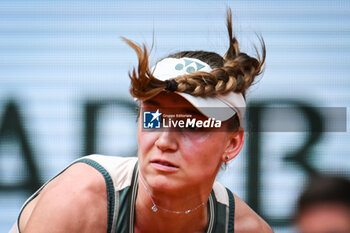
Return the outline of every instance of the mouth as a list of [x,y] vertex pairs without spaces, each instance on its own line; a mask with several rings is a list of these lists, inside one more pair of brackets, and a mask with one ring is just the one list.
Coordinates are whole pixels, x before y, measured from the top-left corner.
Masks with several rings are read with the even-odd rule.
[[157,170],[163,172],[174,172],[179,170],[179,166],[176,165],[168,161],[162,160],[153,160],[150,162],[153,167]]
[[179,168],[179,167],[172,163],[167,161],[161,160],[152,160],[151,163],[156,163],[161,165],[166,166],[177,168]]

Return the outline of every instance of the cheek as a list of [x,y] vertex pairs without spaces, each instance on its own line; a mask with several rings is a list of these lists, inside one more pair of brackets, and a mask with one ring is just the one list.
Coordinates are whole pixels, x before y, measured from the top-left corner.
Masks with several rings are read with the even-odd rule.
[[156,137],[156,132],[147,132],[143,131],[143,129],[141,123],[139,123],[138,128],[137,135],[138,149],[139,155],[141,155],[145,153],[149,150],[150,150],[153,145],[154,145]]
[[199,143],[193,140],[189,137],[184,136],[184,137],[181,138],[181,144],[180,142],[181,147],[181,151],[183,151],[182,155],[186,158],[185,159],[191,160],[192,159],[196,159],[196,154],[200,153],[200,151],[199,149],[201,145],[201,143]]
[[212,134],[212,132],[194,132],[186,131],[181,133],[182,137],[184,138],[187,143],[194,142],[198,144],[203,143],[205,143]]
[[188,152],[183,154],[189,159],[193,159],[197,160],[200,158],[198,162],[203,161],[203,163],[207,163],[209,160],[213,162],[214,161],[221,162],[221,157],[225,148],[224,149],[224,144],[225,140],[223,137],[219,137],[215,133],[211,132],[213,133],[208,133],[204,135],[204,134],[194,140],[193,138],[189,137],[183,137],[181,142],[182,146],[182,150]]

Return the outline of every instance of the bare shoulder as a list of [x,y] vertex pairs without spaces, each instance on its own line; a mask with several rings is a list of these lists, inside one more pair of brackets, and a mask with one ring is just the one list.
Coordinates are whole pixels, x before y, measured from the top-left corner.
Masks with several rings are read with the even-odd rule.
[[20,220],[20,227],[23,232],[103,232],[107,231],[107,197],[105,182],[103,177],[95,168],[83,163],[76,163],[70,167],[65,171],[45,186],[38,196],[30,203],[27,206],[22,213]]
[[235,232],[238,233],[257,233],[255,232],[264,233],[273,233],[273,231],[271,227],[257,214],[242,200],[237,196],[235,195],[236,210],[235,213]]

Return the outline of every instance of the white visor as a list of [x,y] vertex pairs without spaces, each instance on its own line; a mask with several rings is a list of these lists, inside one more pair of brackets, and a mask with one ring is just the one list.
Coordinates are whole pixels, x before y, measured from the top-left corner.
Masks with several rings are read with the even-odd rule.
[[[188,101],[203,114],[210,118],[214,118],[217,120],[225,121],[232,117],[237,113],[239,118],[240,124],[242,124],[245,112],[246,103],[244,98],[242,94],[233,92],[223,95],[217,95],[213,97],[203,97],[193,96],[187,93],[175,92],[183,97]],[[156,78],[163,81],[167,80],[198,71],[210,72],[212,70],[209,65],[197,59],[184,57],[179,59],[175,58],[166,58],[158,62],[151,70]]]

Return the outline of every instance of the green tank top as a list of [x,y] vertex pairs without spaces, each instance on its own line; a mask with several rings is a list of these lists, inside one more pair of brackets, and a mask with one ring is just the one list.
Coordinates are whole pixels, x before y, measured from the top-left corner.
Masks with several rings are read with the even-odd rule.
[[[93,167],[103,175],[106,184],[107,196],[108,225],[107,229],[107,233],[133,233],[134,227],[135,205],[138,186],[138,167],[137,158],[133,157],[120,157],[97,155],[90,155],[78,159],[71,164],[51,180],[46,183],[25,202],[22,208],[21,212],[26,205],[33,199],[34,199],[43,188],[48,183],[63,172],[72,165],[79,162],[88,164]],[[232,192],[219,183],[215,182],[208,201],[209,213],[209,219],[206,233],[234,233],[234,224],[235,202]],[[17,229],[20,233],[17,220]]]

